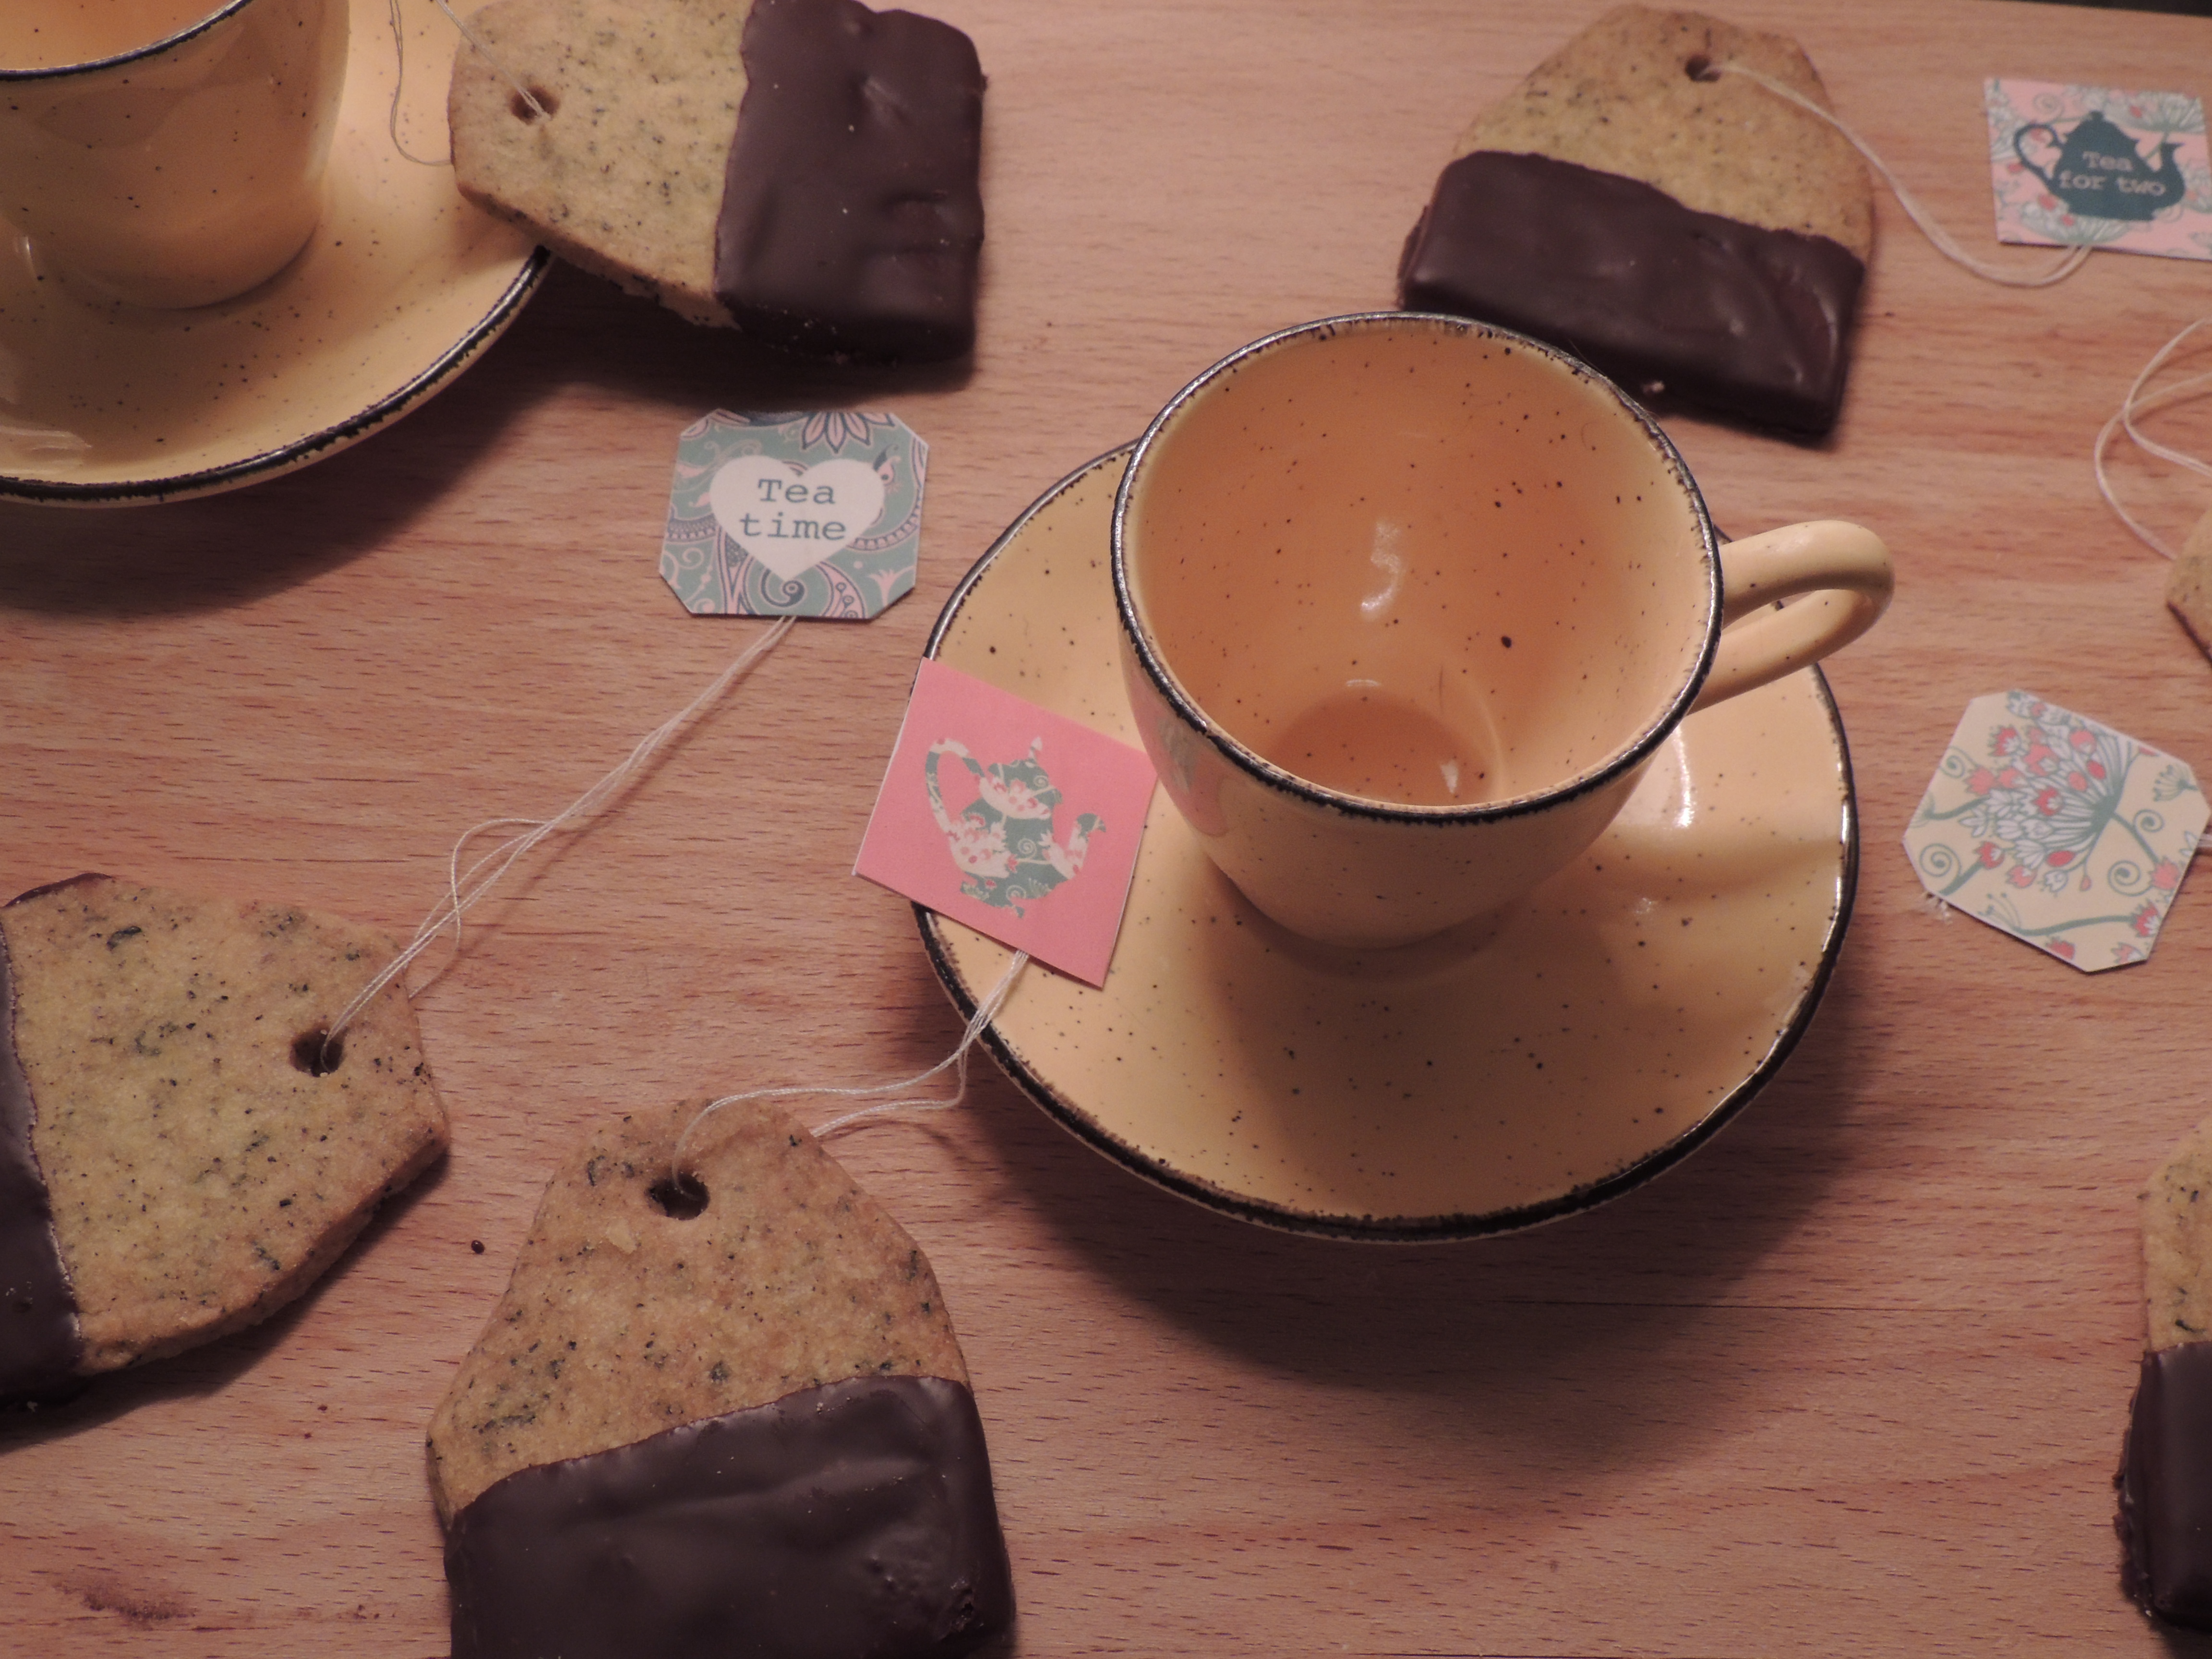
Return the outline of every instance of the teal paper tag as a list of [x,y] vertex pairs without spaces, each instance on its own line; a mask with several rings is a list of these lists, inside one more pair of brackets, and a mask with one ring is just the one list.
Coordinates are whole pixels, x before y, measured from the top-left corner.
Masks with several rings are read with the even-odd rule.
[[895,416],[852,412],[744,415],[716,410],[686,429],[679,439],[659,572],[689,612],[696,613],[869,620],[912,589],[916,574],[927,447]]

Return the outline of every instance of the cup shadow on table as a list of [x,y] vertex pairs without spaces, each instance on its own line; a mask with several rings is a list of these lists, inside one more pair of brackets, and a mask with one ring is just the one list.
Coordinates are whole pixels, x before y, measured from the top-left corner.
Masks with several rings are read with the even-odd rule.
[[150,1403],[211,1396],[229,1386],[290,1340],[296,1328],[317,1302],[376,1252],[382,1239],[409,1212],[448,1178],[451,1159],[442,1157],[405,1189],[386,1201],[334,1264],[299,1297],[254,1326],[165,1359],[103,1374],[88,1380],[78,1391],[31,1409],[17,1406],[0,1411],[0,1460],[23,1446],[68,1439],[100,1427]]
[[1756,1392],[1751,1378],[1730,1374],[1713,1322],[1820,1319],[1814,1299],[1777,1304],[1734,1290],[1795,1232],[1829,1187],[1841,1159],[1852,1092],[1846,1058],[1865,1042],[1860,982],[1847,952],[1807,1034],[1773,1081],[1708,1143],[1674,1168],[1599,1208],[1516,1235],[1442,1244],[1350,1243],[1274,1232],[1210,1212],[1115,1168],[1052,1124],[1010,1084],[994,1075],[970,1097],[1019,1197],[1078,1262],[1190,1338],[1244,1365],[1308,1389],[1358,1398],[1352,1413],[1399,1444],[1419,1443],[1424,1469],[1479,1492],[1538,1470],[1547,1480],[1626,1466],[1680,1462],[1699,1440],[1727,1432]]
[[754,410],[836,408],[960,386],[973,372],[969,362],[903,368],[797,362],[750,346],[732,331],[705,329],[558,263],[511,329],[446,390],[391,427],[301,471],[216,495],[143,507],[64,508],[0,502],[0,611],[128,619],[220,610],[301,586],[402,536],[431,506],[471,483],[476,467],[516,420],[568,387],[578,385],[682,411],[668,426],[665,466],[683,424],[720,406]]

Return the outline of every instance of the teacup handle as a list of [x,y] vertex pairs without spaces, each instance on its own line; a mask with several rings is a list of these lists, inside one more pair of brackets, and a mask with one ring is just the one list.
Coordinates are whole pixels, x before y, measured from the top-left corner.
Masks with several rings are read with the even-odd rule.
[[[1713,666],[1692,708],[1692,713],[1796,672],[1832,653],[1868,630],[1887,609],[1893,591],[1893,573],[1887,549],[1870,531],[1844,520],[1817,520],[1790,526],[1725,544],[1721,550],[1724,627]],[[1771,609],[1778,600],[1810,592],[1818,597],[1778,610]]]

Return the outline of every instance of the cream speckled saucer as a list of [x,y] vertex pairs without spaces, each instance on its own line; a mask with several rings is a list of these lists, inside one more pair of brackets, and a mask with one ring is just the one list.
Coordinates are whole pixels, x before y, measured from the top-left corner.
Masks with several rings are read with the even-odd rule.
[[[1771,1077],[1808,1024],[1839,950],[1856,879],[1858,825],[1842,726],[1816,669],[1696,714],[1668,743],[1621,817],[1581,861],[1480,931],[1386,952],[1352,954],[1300,941],[1258,915],[1206,860],[1163,792],[1155,792],[1124,927],[1103,991],[1032,966],[986,1033],[995,1055],[1027,1092],[1076,1135],[1145,1177],[1229,1215],[1292,1231],[1376,1241],[1473,1237],[1522,1228],[1594,1206],[1649,1178],[1701,1144]],[[1125,450],[1098,459],[1051,489],[1003,536],[947,602],[928,654],[1134,744],[1118,666],[1108,530]],[[1010,952],[962,925],[917,910],[932,961],[963,1010],[1001,976]]]
[[[161,311],[97,303],[37,278],[12,233],[0,223],[0,497],[67,505],[134,504],[212,493],[284,472],[331,453],[406,413],[463,370],[510,323],[543,276],[549,258],[524,232],[489,217],[458,195],[450,167],[420,166],[395,153],[388,126],[397,63],[386,0],[354,0],[348,76],[327,179],[326,213],[309,246],[276,277],[234,301],[183,311]],[[456,33],[430,0],[401,0],[408,49],[399,128],[415,155],[446,155],[445,98]]]

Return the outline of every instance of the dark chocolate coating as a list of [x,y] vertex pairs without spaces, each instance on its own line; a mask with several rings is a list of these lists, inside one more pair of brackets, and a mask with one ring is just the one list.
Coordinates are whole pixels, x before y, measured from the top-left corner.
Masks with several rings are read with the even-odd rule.
[[2124,1546],[2123,1586],[2146,1611],[2179,1624],[2212,1630],[2212,1342],[2193,1342],[2144,1355],[2119,1471],[2118,1528]]
[[1432,201],[1407,240],[1400,265],[1401,303],[1411,309],[1448,312],[1508,326],[1572,351],[1638,396],[1668,394],[1765,424],[1817,434],[1833,427],[1844,387],[1847,339],[1865,269],[1855,253],[1824,237],[1764,228],[1692,210],[1644,182],[1539,155],[1478,150],[1452,161],[1439,177]]
[[968,1388],[945,1379],[868,1376],[801,1391],[771,1404],[680,1426],[627,1447],[515,1472],[489,1488],[453,1517],[445,1550],[453,1601],[453,1659],[945,1659],[968,1653],[1012,1620],[1011,1572],[995,1508],[981,1425]]
[[856,0],[756,0],[741,39],[748,82],[728,160],[716,234],[714,291],[744,331],[781,349],[816,356],[915,362],[955,358],[972,349],[982,216],[979,182],[983,78],[972,41],[948,24],[902,11],[872,12]]
[[35,1105],[15,1045],[15,1000],[12,965],[3,935],[0,937],[0,1399],[33,1397],[53,1391],[74,1377],[82,1357],[76,1305],[55,1237],[49,1194],[32,1141]]

